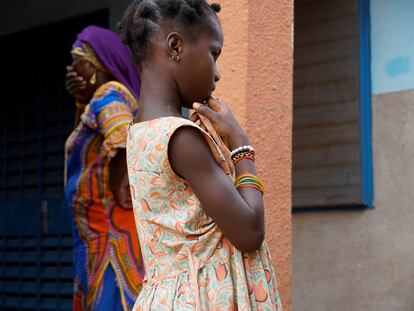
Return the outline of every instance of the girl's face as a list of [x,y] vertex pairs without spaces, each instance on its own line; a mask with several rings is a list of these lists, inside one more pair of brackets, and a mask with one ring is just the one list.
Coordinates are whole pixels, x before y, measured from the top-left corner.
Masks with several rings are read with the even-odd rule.
[[212,94],[220,77],[219,73],[216,66],[216,62],[221,52],[223,41],[223,35],[221,27],[216,17],[211,17],[211,29],[201,32],[195,41],[186,41],[188,42],[183,49],[179,66],[180,70],[177,80],[183,105],[188,108],[191,108],[194,102],[204,103]]

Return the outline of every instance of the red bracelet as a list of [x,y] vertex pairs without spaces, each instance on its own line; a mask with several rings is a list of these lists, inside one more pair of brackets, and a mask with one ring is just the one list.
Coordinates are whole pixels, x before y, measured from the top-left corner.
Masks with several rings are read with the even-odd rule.
[[232,158],[233,163],[236,164],[241,160],[244,159],[248,159],[254,162],[255,162],[255,152],[252,150],[241,150],[232,155],[231,160]]
[[252,156],[244,156],[233,160],[233,163],[236,164],[242,160],[244,159],[248,159],[252,161],[253,162],[255,162],[255,158]]

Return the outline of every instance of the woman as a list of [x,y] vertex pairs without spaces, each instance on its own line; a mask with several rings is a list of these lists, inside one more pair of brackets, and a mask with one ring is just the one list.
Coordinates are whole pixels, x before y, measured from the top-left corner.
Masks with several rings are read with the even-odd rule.
[[[245,133],[227,106],[210,96],[220,78],[216,64],[222,50],[223,34],[217,14],[221,7],[217,4],[209,5],[205,0],[135,0],[127,10],[120,25],[123,39],[127,42],[137,59],[142,81],[140,101],[141,109],[129,131],[127,145],[127,161],[136,223],[147,274],[145,283],[133,310],[282,310],[275,273],[267,246],[264,240],[264,207],[262,195],[265,190],[263,183],[257,175],[255,165],[255,153]],[[184,118],[181,112],[183,107],[196,109],[195,119],[200,125]],[[230,155],[230,161],[226,161],[226,154]],[[225,152],[228,147],[233,152]]]
[[140,83],[139,75],[131,62],[129,50],[115,33],[95,26],[91,26],[84,29],[78,36],[72,48],[73,63],[68,68],[66,87],[70,94],[75,97],[77,106],[76,127],[68,139],[65,146],[66,164],[66,179],[65,190],[67,202],[73,218],[75,279],[73,310],[130,310],[140,290],[143,271],[139,246],[131,204],[128,180],[126,172],[125,150],[126,132],[129,123],[137,112]]

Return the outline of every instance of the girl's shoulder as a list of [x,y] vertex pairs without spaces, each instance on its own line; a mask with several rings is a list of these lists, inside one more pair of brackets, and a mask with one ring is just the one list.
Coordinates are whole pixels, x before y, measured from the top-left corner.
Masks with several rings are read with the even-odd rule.
[[170,116],[166,116],[146,121],[137,122],[130,125],[130,132],[140,132],[139,135],[143,134],[144,131],[150,139],[156,135],[160,135],[165,136],[168,140],[175,133],[177,129],[188,126],[196,128],[203,132],[206,132],[197,125],[197,124],[190,120],[186,119],[182,117]]
[[151,120],[131,124],[129,129],[131,140],[137,139],[140,140],[144,139],[151,143],[160,143],[160,140],[167,144],[169,140],[175,131],[179,128],[183,126],[193,126],[198,127],[195,123],[187,119],[179,117],[171,116],[165,116],[167,117],[162,117]]
[[184,127],[190,127],[199,130],[206,141],[213,155],[217,162],[227,174],[231,174],[231,170],[227,163],[222,151],[218,145],[208,132],[192,121],[181,117],[168,116],[147,121],[139,122],[131,125],[130,128],[128,138],[130,146],[145,146],[148,148],[138,148],[137,150],[141,152],[145,150],[152,150],[154,149],[163,150],[167,153],[170,141],[173,135],[180,129]]

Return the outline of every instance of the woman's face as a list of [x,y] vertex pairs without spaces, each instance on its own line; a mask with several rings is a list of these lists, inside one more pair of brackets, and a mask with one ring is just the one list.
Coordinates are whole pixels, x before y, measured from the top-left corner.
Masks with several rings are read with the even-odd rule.
[[195,41],[191,41],[184,47],[179,66],[180,68],[180,73],[178,76],[178,83],[182,100],[185,107],[190,108],[194,102],[204,103],[212,94],[220,77],[219,73],[216,66],[216,62],[221,52],[223,41],[223,35],[221,27],[216,17],[211,16],[211,29],[203,31]]
[[77,75],[81,77],[86,81],[86,85],[85,89],[77,91],[75,95],[76,99],[82,99],[85,101],[89,101],[92,97],[96,89],[96,86],[91,84],[90,81],[92,77],[96,72],[96,69],[92,63],[77,56],[73,56],[72,68],[77,74]]

